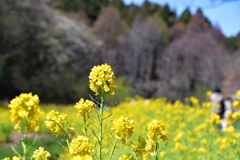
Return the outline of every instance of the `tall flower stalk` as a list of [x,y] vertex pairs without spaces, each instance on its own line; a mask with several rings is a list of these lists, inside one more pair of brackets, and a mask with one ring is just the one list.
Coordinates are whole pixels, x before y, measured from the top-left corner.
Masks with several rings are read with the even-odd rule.
[[100,102],[97,102],[99,107],[99,120],[98,118],[99,125],[98,142],[98,146],[97,157],[101,160],[103,159],[102,151],[103,147],[103,117],[105,101],[105,93],[107,93],[107,91],[110,95],[114,95],[114,90],[113,90],[116,86],[115,80],[115,76],[110,65],[106,64],[101,65],[95,66],[94,66],[91,71],[89,77],[89,86],[91,90],[96,94],[94,95],[100,96]]
[[164,141],[168,140],[168,136],[167,138],[165,130],[165,125],[163,121],[154,119],[148,125],[148,129],[147,138],[148,136],[147,144],[145,148],[146,154],[144,155],[144,159],[145,159],[150,156],[153,156],[155,160],[158,160],[159,158],[158,153],[159,155],[160,150],[159,145],[160,140]]

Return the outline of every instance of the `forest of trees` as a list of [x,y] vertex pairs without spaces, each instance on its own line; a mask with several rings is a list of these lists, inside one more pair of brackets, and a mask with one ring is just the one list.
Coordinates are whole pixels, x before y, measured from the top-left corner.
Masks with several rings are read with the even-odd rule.
[[32,92],[39,95],[43,102],[68,103],[74,103],[81,97],[85,97],[89,95],[88,82],[88,75],[92,67],[99,64],[106,63],[111,65],[117,77],[124,77],[126,83],[119,84],[130,87],[132,95],[139,95],[147,98],[163,96],[172,100],[181,99],[193,95],[201,95],[207,90],[212,90],[216,87],[221,87],[226,97],[240,89],[240,33],[234,37],[227,38],[222,34],[220,29],[212,26],[200,9],[192,15],[188,8],[178,17],[175,12],[167,5],[163,6],[146,1],[140,6],[132,5],[125,5],[122,0],[23,0],[19,1],[13,0],[0,0],[0,99],[10,99],[22,92]]

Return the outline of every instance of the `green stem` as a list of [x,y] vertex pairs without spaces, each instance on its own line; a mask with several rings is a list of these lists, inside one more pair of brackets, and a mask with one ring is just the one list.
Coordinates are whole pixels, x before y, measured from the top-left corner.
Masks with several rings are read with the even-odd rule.
[[27,160],[28,158],[28,143],[29,139],[27,138],[29,138],[28,134],[29,134],[28,130],[29,132],[28,123],[28,118],[26,118],[25,121],[24,136],[24,138],[22,142],[23,152],[23,160]]
[[130,156],[128,159],[131,159],[133,156],[137,151],[136,149]]
[[102,87],[101,102],[100,108],[99,123],[100,124],[99,135],[98,139],[99,145],[98,152],[99,160],[102,160],[102,144],[103,134],[102,136],[103,130],[103,117],[104,101],[104,91]]
[[23,159],[23,156],[14,148],[12,144],[11,143],[11,147],[13,151],[13,152],[21,158]]
[[87,138],[87,120],[86,115],[85,113],[83,119],[84,117],[84,123],[85,135]]
[[155,160],[158,160],[158,146],[159,146],[158,142],[156,142],[156,146],[155,151],[156,155],[155,156]]
[[66,139],[66,144],[67,142],[68,149],[70,149],[69,139]]
[[114,152],[115,151],[118,140],[117,138],[116,140],[113,147],[112,152],[111,152],[109,160],[111,160],[113,156]]
[[66,142],[69,149],[70,149],[69,138],[69,137],[66,131],[63,127],[61,123],[57,123],[57,124],[63,131],[65,139],[66,137]]
[[156,155],[155,156],[155,160],[158,160],[158,155],[159,145],[158,141],[160,137],[160,135],[158,135],[157,131],[156,133],[156,140],[155,138],[156,144],[155,151]]

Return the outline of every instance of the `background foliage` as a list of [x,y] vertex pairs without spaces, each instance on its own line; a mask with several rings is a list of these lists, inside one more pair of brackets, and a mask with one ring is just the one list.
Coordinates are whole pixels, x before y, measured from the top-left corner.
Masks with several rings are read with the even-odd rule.
[[[201,94],[208,89],[212,90],[216,87],[221,87],[226,96],[236,92],[239,88],[240,75],[239,69],[240,41],[240,33],[235,37],[228,38],[224,37],[220,30],[212,26],[199,9],[193,16],[187,8],[178,18],[175,12],[170,9],[168,5],[163,6],[145,1],[142,6],[130,5],[125,5],[122,0],[48,0],[37,0],[33,1],[25,0],[18,1],[10,0],[1,0],[0,5],[0,99],[11,99],[21,92],[32,92],[39,95],[43,102],[70,103],[76,102],[79,98],[88,96],[87,77],[93,65],[108,63],[112,66],[117,77],[124,77],[126,82],[118,84],[128,89],[125,96],[138,94],[147,98],[152,97],[166,96],[171,100],[182,99],[188,96]],[[118,100],[123,98],[123,94],[120,94]]]

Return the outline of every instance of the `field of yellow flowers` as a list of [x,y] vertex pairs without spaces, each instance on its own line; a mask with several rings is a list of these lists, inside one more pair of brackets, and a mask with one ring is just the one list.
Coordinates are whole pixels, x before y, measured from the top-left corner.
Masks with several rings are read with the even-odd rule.
[[105,64],[100,66],[95,66],[90,73],[90,89],[94,91],[102,100],[97,101],[92,98],[88,100],[80,99],[76,104],[67,106],[50,104],[46,105],[40,104],[40,97],[31,93],[26,94],[22,94],[13,99],[9,105],[10,109],[1,107],[0,134],[0,159],[9,160],[25,160],[30,159],[41,160],[54,159],[93,160],[91,159],[128,160],[140,159],[189,160],[195,159],[204,160],[214,160],[222,159],[235,160],[240,159],[240,138],[239,101],[233,101],[235,112],[229,114],[228,127],[223,130],[219,129],[220,120],[219,116],[211,112],[211,106],[210,102],[201,102],[195,97],[186,98],[184,102],[176,101],[173,103],[168,102],[166,98],[146,99],[139,97],[130,97],[116,106],[112,107],[105,107],[105,97],[114,95],[114,88],[116,88],[115,77],[109,65]]

